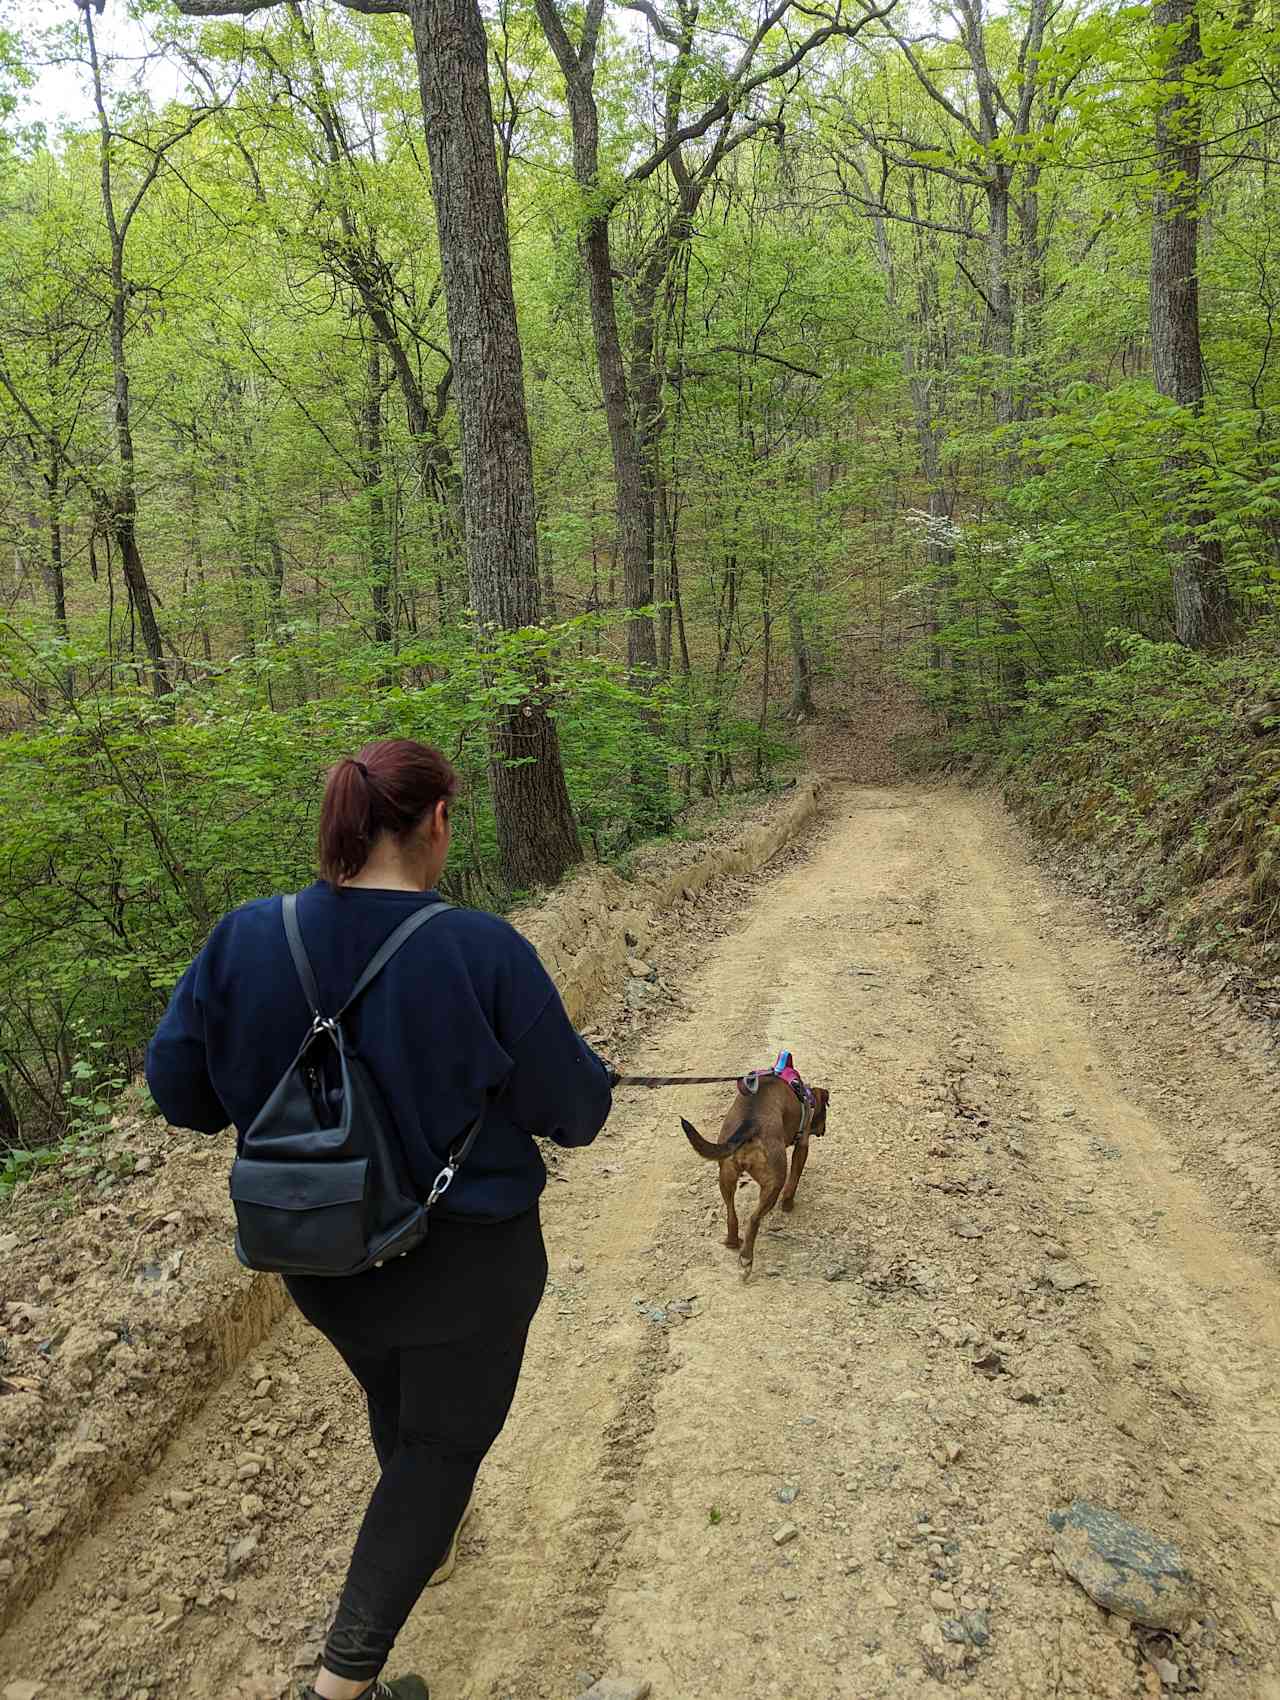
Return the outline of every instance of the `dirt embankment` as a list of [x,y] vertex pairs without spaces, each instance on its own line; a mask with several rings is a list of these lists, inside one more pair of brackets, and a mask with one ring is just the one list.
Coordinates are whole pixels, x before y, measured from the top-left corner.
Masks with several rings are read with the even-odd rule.
[[[56,1170],[33,1182],[0,1218],[0,1628],[52,1578],[66,1552],[108,1512],[115,1493],[131,1488],[157,1464],[169,1439],[272,1329],[288,1303],[279,1281],[243,1271],[232,1254],[226,1146],[136,1118],[121,1121],[109,1143],[134,1176],[93,1202],[74,1195]],[[605,867],[584,870],[542,904],[512,917],[541,950],[575,1020],[602,1013],[629,988],[634,1009],[662,1001],[662,987],[629,971],[627,963],[673,928],[698,894],[764,865],[815,814],[818,786],[811,779],[713,829],[699,842],[648,851],[627,881]]]
[[692,844],[650,847],[634,859],[626,879],[609,868],[595,868],[576,876],[542,903],[511,915],[512,922],[531,940],[555,980],[571,1018],[578,1023],[603,1014],[608,998],[622,989],[630,975],[629,967],[671,928],[681,909],[717,883],[749,876],[768,864],[781,848],[796,837],[817,812],[819,783],[811,777],[791,788],[782,798],[753,810],[752,815]]

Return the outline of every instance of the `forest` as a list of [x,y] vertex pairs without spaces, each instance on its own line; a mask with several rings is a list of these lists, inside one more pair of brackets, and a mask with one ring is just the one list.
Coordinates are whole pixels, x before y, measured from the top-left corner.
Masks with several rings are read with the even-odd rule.
[[[175,6],[68,0],[0,29],[0,1168],[4,1183],[103,1122],[180,970],[226,907],[311,879],[318,780],[329,762],[374,736],[418,735],[442,746],[465,777],[450,894],[492,908],[679,825],[690,803],[776,782],[807,723],[862,665],[894,668],[928,706],[934,729],[912,760],[995,767],[1044,821],[1151,851],[1150,901],[1166,877],[1217,882],[1206,924],[1266,938],[1280,906],[1280,778],[1270,753],[1280,570],[1280,33],[1270,0],[1009,0],[756,0],[178,0]],[[72,68],[83,100],[74,121],[34,120],[27,97],[50,65]]]

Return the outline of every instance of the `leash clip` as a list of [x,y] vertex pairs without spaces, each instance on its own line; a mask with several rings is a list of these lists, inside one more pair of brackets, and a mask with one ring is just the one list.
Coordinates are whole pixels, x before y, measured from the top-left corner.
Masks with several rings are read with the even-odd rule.
[[456,1168],[451,1164],[446,1164],[439,1173],[434,1182],[427,1201],[428,1207],[435,1204],[449,1188],[456,1174]]

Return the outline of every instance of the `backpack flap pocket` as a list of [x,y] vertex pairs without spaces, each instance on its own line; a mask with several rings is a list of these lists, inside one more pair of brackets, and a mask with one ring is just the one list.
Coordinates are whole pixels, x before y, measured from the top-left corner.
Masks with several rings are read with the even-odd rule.
[[366,1258],[366,1197],[369,1163],[367,1157],[340,1161],[266,1161],[241,1156],[232,1164],[230,1190],[237,1217],[237,1250],[242,1262],[255,1269],[341,1276],[360,1270]]

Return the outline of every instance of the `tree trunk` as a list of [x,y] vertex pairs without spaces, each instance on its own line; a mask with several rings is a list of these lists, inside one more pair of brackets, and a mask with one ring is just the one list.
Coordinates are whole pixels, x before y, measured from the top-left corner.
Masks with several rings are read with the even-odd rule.
[[[610,441],[616,489],[619,543],[624,597],[630,611],[646,606],[653,598],[653,559],[644,463],[632,413],[616,313],[608,220],[602,216],[591,221],[582,245],[589,286],[594,341]],[[658,662],[656,636],[652,617],[631,612],[627,625],[628,666],[634,677],[657,671]]]
[[[541,613],[532,461],[502,188],[494,146],[485,31],[477,0],[414,0],[411,15],[462,434],[464,515],[472,602],[481,626],[510,631],[538,624]],[[502,710],[492,734],[490,776],[503,877],[516,889],[554,881],[582,855],[555,731],[539,678],[524,703]]]
[[678,558],[675,546],[673,531],[671,552],[669,558],[669,588],[672,601],[679,647],[682,674],[687,679],[691,673],[691,663],[682,600]]
[[263,514],[268,554],[271,565],[269,580],[269,597],[273,627],[278,623],[283,604],[286,564],[279,532],[273,516],[264,509]]
[[0,1155],[18,1147],[21,1143],[21,1126],[2,1079],[0,1082]]
[[[1013,366],[1015,339],[1013,295],[1010,277],[1010,168],[1003,165],[991,166],[986,190],[988,207],[988,301],[993,363],[993,410],[996,429],[1007,430],[1015,419],[1015,403]],[[1018,705],[1026,698],[1026,673],[1019,646],[1020,631],[1018,623],[1005,609],[996,609],[997,628],[1009,642],[998,650],[997,668],[1002,693],[1009,704]],[[1018,477],[1018,457],[1012,441],[1006,438],[1004,445],[1005,478],[1011,487]]]
[[193,441],[193,463],[189,473],[188,485],[190,521],[190,542],[195,573],[199,611],[199,628],[203,657],[206,663],[212,663],[212,648],[209,624],[208,596],[204,560],[199,499],[199,486],[194,464],[194,452],[195,446]]
[[[945,435],[943,413],[937,397],[937,379],[928,362],[930,337],[937,332],[939,315],[935,310],[923,258],[920,254],[915,283],[916,305],[902,331],[901,359],[910,397],[921,470],[924,477],[928,516],[925,549],[931,575],[925,598],[925,621],[930,644],[930,670],[941,672],[943,657],[937,639],[946,598],[952,582],[954,551],[949,541],[951,505],[945,485],[942,451]],[[883,214],[871,214],[878,258],[885,280],[890,313],[898,312],[898,276]],[[873,196],[871,180],[860,160],[854,161],[869,201]],[[908,192],[912,219],[919,218],[913,185]],[[922,369],[921,352],[927,359]]]
[[555,582],[554,557],[551,548],[544,545],[541,551],[543,578],[543,604],[546,615],[554,623],[559,617],[559,607]]
[[664,679],[670,677],[673,637],[673,606],[670,564],[675,555],[675,539],[670,528],[670,513],[664,487],[659,476],[654,497],[656,525],[655,564],[656,575],[655,590],[661,605],[658,623],[659,670]]
[[257,642],[257,528],[251,515],[247,458],[250,451],[251,437],[247,428],[242,428],[232,477],[235,491],[235,516],[233,528],[233,549],[230,561],[233,586],[245,647],[248,653],[255,654]]
[[793,598],[788,607],[788,622],[792,661],[792,691],[789,713],[790,717],[798,722],[816,717],[816,709],[812,693],[812,679],[809,649],[801,614]]
[[703,796],[715,795],[717,782],[726,782],[729,771],[728,758],[717,748],[724,703],[724,680],[732,644],[737,611],[738,567],[736,555],[726,557],[724,579],[717,609],[717,650],[712,695],[705,736],[706,747],[702,786]]
[[[664,403],[664,379],[658,363],[658,299],[660,290],[682,248],[691,240],[695,215],[711,179],[709,175],[691,176],[681,168],[677,174],[680,200],[676,213],[655,236],[641,262],[638,280],[632,291],[631,385],[635,408],[637,447],[641,462],[649,586],[655,583],[657,536],[661,529],[658,513],[662,482],[660,455],[668,420]],[[683,359],[683,334],[677,331],[677,359]],[[674,561],[674,530],[670,544]]]
[[[588,0],[578,47],[571,41],[554,0],[537,0],[538,17],[563,75],[570,114],[575,174],[588,212],[579,243],[587,278],[594,345],[613,462],[618,536],[627,618],[627,660],[631,681],[640,691],[649,691],[659,670],[657,635],[652,616],[636,611],[652,603],[654,591],[654,544],[652,492],[638,434],[617,321],[610,234],[611,205],[601,203],[598,151],[599,123],[593,89],[595,52],[605,0]],[[645,828],[659,830],[670,821],[665,760],[654,753],[660,730],[656,712],[645,706],[640,713],[646,738],[637,749],[632,771],[635,820]]]
[[995,165],[987,182],[988,224],[987,247],[988,275],[987,286],[991,348],[994,363],[993,402],[994,422],[999,429],[1012,424],[1015,410],[1013,388],[1014,322],[1013,298],[1009,272],[1010,203],[1009,168]]
[[771,688],[772,658],[772,617],[771,598],[772,576],[766,561],[761,571],[762,622],[762,651],[761,688],[754,767],[757,782],[762,781],[764,773],[764,748],[767,735]]
[[1042,231],[1040,188],[1043,168],[1034,161],[1024,168],[1022,190],[1017,201],[1019,298],[1017,309],[1019,369],[1018,386],[1015,401],[1015,417],[1021,423],[1027,419],[1034,398],[1049,387],[1044,368],[1045,263],[1049,243]]
[[48,546],[47,584],[53,617],[59,636],[66,639],[69,635],[66,601],[62,509],[63,498],[62,457],[56,440],[51,438],[48,447],[49,458],[45,479]]
[[[66,601],[63,513],[64,485],[62,475],[63,466],[62,453],[56,437],[51,436],[48,443],[48,462],[44,476],[46,521],[48,544],[45,562],[45,577],[54,624],[59,637],[65,641],[70,637]],[[69,666],[62,671],[61,684],[64,697],[68,705],[74,701],[75,691],[74,667]]]
[[378,341],[371,340],[368,353],[366,392],[362,425],[362,473],[367,503],[368,555],[371,600],[373,605],[375,642],[390,646],[393,636],[390,605],[391,594],[385,496],[383,491],[381,366]]
[[[613,463],[624,598],[630,611],[648,605],[653,597],[653,561],[650,511],[646,504],[646,480],[617,322],[610,234],[610,207],[589,211],[579,243],[587,278],[594,345]],[[589,0],[578,48],[571,42],[554,0],[537,0],[538,17],[564,78],[570,118],[575,175],[588,209],[600,199],[598,146],[599,122],[593,89],[595,48],[604,10],[603,0]],[[634,679],[643,684],[658,668],[656,635],[652,618],[631,612],[627,625],[628,665]]]
[[[631,348],[631,383],[634,399],[636,452],[639,460],[646,560],[645,577],[652,598],[657,575],[657,542],[660,528],[658,510],[661,483],[659,457],[665,424],[662,377],[655,358],[657,343],[657,281],[650,287],[649,278],[656,270],[656,257],[651,255],[633,302],[636,309]],[[661,276],[665,275],[675,248],[664,246]]]
[[[1151,241],[1150,312],[1154,377],[1159,392],[1193,415],[1203,410],[1204,390],[1198,295],[1198,253],[1201,158],[1201,109],[1193,78],[1204,65],[1196,0],[1160,0],[1154,12],[1155,26],[1172,38],[1163,80],[1168,91],[1156,118],[1157,185],[1154,196]],[[1179,446],[1167,456],[1164,467],[1173,522],[1165,536],[1175,602],[1175,623],[1178,640],[1192,649],[1215,648],[1229,640],[1234,624],[1220,541],[1208,534],[1212,518],[1191,491],[1197,469],[1195,456]]]
[[126,296],[122,270],[122,255],[115,256],[112,267],[111,351],[114,373],[114,407],[119,473],[112,495],[110,522],[121,556],[122,568],[138,619],[149,664],[148,670],[154,693],[163,697],[173,689],[164,658],[163,643],[137,538],[136,461],[132,436],[128,370],[125,355]]
[[128,294],[124,272],[126,230],[117,222],[112,181],[112,138],[105,106],[91,12],[84,10],[99,125],[99,163],[101,200],[110,244],[110,291],[109,336],[113,378],[114,423],[119,466],[110,504],[109,522],[120,551],[122,568],[138,620],[149,663],[148,671],[154,694],[162,697],[172,692],[151,592],[137,540],[136,457],[132,435],[129,378],[126,356]]

